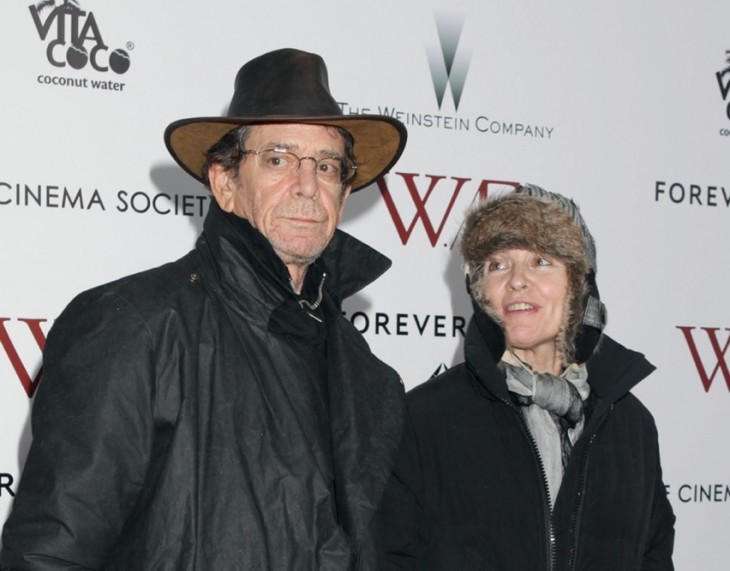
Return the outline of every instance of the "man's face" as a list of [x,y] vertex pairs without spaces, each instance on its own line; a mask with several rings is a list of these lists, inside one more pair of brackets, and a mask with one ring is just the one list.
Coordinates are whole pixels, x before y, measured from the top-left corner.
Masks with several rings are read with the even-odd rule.
[[[239,168],[238,179],[223,174],[225,187],[222,192],[216,192],[219,176],[211,176],[211,188],[218,203],[224,211],[231,212],[247,220],[267,238],[280,258],[288,266],[306,267],[318,257],[330,241],[341,218],[350,187],[343,191],[341,183],[326,183],[316,176],[313,160],[303,160],[298,170],[294,169],[284,176],[274,176],[260,165],[255,154],[246,155]],[[257,151],[274,148],[284,149],[300,157],[312,157],[317,159],[330,156],[344,156],[344,143],[340,134],[331,127],[303,124],[264,124],[250,127],[244,150]]]

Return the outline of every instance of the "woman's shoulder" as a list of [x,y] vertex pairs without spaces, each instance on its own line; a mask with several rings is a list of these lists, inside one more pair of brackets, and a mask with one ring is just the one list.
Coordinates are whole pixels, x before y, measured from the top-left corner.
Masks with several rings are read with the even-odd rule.
[[467,402],[473,402],[476,396],[471,372],[465,363],[459,363],[410,390],[405,397],[410,411],[423,414],[436,413],[440,415],[453,408],[459,409]]

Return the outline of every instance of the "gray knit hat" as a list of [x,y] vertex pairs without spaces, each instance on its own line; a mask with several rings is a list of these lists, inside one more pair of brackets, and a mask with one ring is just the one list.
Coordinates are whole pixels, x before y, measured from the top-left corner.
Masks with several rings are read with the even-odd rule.
[[569,291],[565,318],[560,340],[561,348],[567,361],[584,362],[592,353],[606,324],[605,306],[600,300],[595,280],[597,268],[595,243],[575,202],[559,194],[550,192],[535,185],[525,184],[508,193],[479,202],[467,212],[460,243],[460,250],[465,266],[470,294],[476,303],[491,319],[496,321],[487,300],[483,296],[484,263],[489,256],[502,250],[520,248],[555,256],[567,265],[569,283]]

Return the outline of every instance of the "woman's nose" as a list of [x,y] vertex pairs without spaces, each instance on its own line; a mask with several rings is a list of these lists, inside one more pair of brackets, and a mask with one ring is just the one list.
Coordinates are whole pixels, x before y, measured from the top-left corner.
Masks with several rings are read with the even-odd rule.
[[515,265],[510,272],[509,277],[508,283],[508,287],[514,291],[524,289],[528,286],[529,280],[526,273],[525,268],[519,265]]

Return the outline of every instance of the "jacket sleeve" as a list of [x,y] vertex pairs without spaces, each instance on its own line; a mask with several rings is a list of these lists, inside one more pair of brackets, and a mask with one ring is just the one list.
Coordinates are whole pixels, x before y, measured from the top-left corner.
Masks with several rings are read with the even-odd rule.
[[662,472],[657,444],[656,460],[657,470],[649,533],[645,546],[645,551],[641,567],[641,571],[674,571],[672,559],[675,532],[674,527],[675,517],[667,495],[665,486],[662,479]]
[[389,482],[386,487],[378,517],[383,555],[382,569],[390,571],[417,569],[416,565],[423,550],[423,513],[420,497],[421,493],[419,461],[416,441],[411,423],[406,418],[401,444]]
[[131,513],[142,488],[150,455],[153,427],[153,364],[150,335],[139,315],[125,301],[110,293],[91,292],[83,294],[73,301],[57,320],[49,334],[44,353],[43,378],[36,394],[32,415],[33,440],[10,516],[4,527],[0,567],[31,570],[100,569]]

